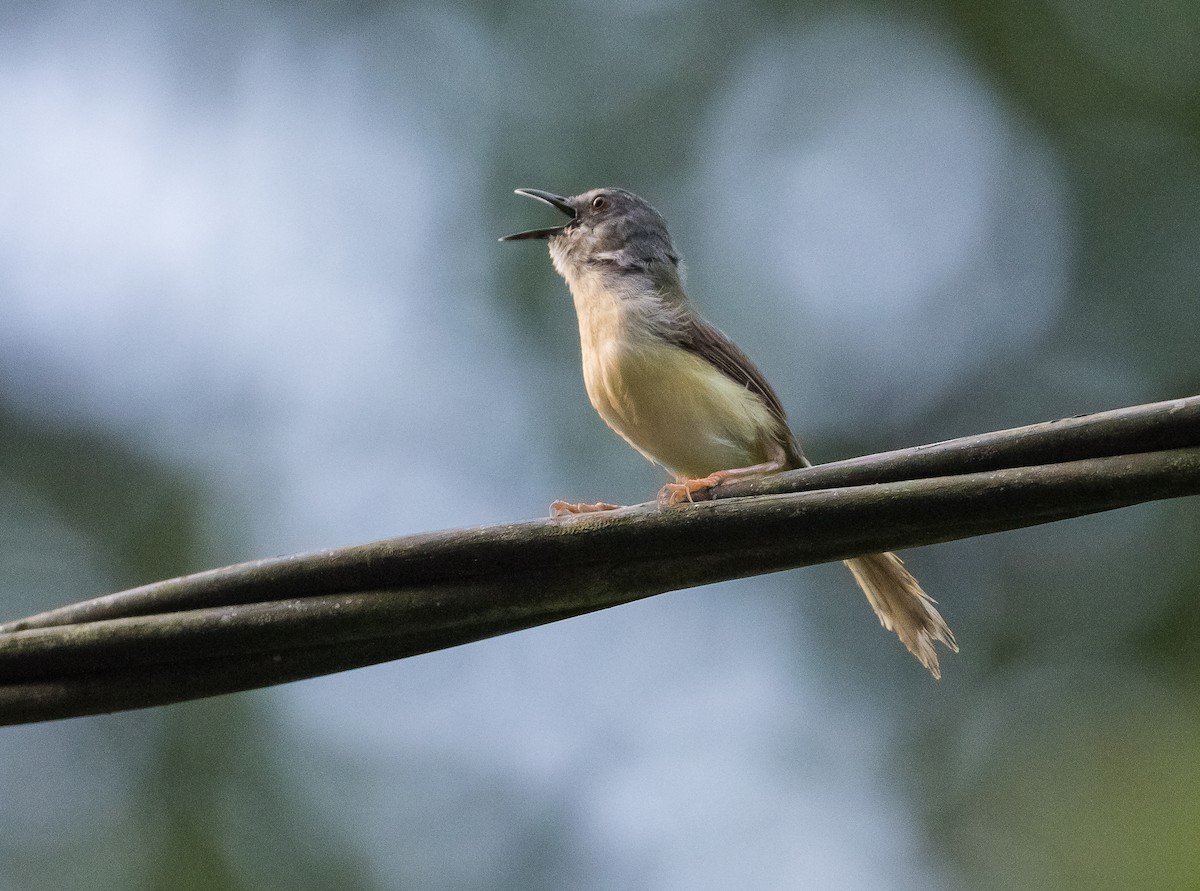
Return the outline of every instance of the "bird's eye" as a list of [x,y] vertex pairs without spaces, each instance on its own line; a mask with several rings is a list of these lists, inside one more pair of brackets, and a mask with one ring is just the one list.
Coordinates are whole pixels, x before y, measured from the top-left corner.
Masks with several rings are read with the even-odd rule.
[[608,205],[608,199],[601,195],[594,197],[591,203],[592,208],[596,210],[604,210]]

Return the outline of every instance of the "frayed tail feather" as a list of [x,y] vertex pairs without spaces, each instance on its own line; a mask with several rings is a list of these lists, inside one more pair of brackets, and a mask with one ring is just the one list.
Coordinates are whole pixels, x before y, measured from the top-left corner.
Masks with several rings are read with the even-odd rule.
[[884,627],[895,632],[903,644],[931,673],[935,679],[940,679],[940,668],[935,643],[940,641],[952,651],[959,652],[953,633],[935,607],[935,601],[926,594],[898,556],[889,552],[862,556],[845,561]]

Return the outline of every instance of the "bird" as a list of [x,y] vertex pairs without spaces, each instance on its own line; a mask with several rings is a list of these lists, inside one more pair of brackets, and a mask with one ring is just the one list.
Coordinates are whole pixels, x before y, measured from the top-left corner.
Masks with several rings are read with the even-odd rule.
[[[706,496],[725,481],[764,476],[811,465],[791,429],[779,397],[755,364],[731,339],[697,313],[684,288],[682,265],[663,216],[646,200],[623,188],[601,187],[570,197],[532,188],[515,189],[515,193],[545,203],[568,217],[562,224],[503,236],[500,241],[546,240],[553,267],[566,282],[574,302],[579,328],[584,384],[591,403],[606,424],[646,458],[662,467],[674,478],[657,493],[662,510]],[[855,557],[844,561],[885,629],[891,630],[934,678],[941,678],[936,642],[958,652],[956,640],[934,603],[897,555],[887,552]],[[553,516],[612,510],[617,504],[553,502]]]

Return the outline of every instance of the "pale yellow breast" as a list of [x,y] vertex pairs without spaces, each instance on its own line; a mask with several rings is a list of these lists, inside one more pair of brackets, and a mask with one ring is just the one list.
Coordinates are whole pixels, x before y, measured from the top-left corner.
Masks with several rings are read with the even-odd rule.
[[568,274],[579,322],[585,384],[591,402],[606,423],[645,456],[678,476],[696,478],[716,471],[754,465],[770,459],[763,444],[777,438],[777,420],[761,399],[696,355],[655,335],[654,314],[664,312],[664,303],[652,294],[609,289],[610,281],[601,276]]
[[584,377],[591,402],[607,423],[644,455],[679,476],[703,477],[717,470],[744,467],[769,460],[762,443],[769,440],[775,420],[759,398],[725,376],[696,355],[663,341],[647,342],[613,341],[585,354]]

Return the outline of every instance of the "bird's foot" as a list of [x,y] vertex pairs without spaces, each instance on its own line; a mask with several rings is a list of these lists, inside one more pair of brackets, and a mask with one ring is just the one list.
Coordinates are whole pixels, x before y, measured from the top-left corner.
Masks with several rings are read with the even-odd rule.
[[718,471],[706,477],[695,479],[687,479],[665,484],[660,490],[657,497],[657,503],[660,508],[670,507],[685,502],[693,502],[697,500],[709,500],[711,490],[726,479],[727,472]]
[[583,514],[607,511],[618,509],[622,506],[603,502],[593,503],[573,503],[557,500],[550,505],[550,517],[555,518]]

